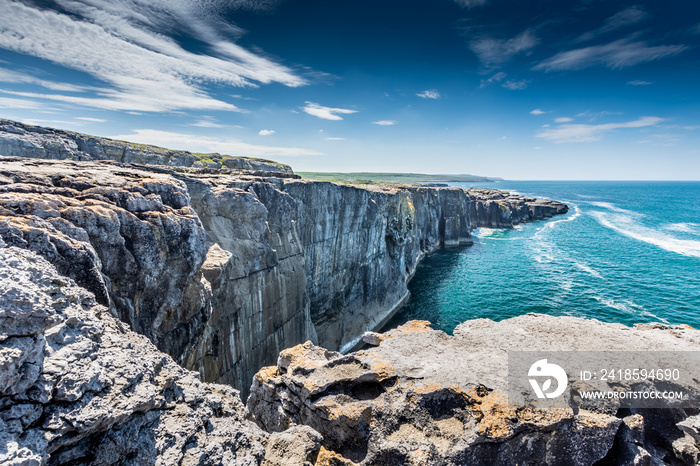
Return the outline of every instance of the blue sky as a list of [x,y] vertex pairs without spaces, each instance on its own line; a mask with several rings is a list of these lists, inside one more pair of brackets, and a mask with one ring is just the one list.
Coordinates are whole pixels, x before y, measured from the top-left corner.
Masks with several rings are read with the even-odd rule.
[[700,179],[700,2],[569,0],[512,1],[500,0],[78,0],[22,1],[0,0],[0,117],[172,148],[263,157],[290,164],[296,171],[376,171],[473,174],[518,179]]

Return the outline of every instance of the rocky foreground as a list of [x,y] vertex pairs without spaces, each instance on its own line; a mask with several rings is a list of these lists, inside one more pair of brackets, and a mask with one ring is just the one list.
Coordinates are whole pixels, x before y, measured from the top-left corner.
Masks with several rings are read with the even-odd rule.
[[[591,403],[583,407],[569,406],[559,409],[536,409],[511,401],[506,394],[508,351],[699,351],[700,332],[688,327],[644,324],[633,328],[591,320],[531,314],[498,322],[480,318],[459,325],[452,336],[430,329],[428,322],[414,321],[385,334],[367,333],[363,340],[374,347],[344,355],[307,343],[281,352],[277,365],[264,368],[255,377],[247,405],[259,426],[270,432],[282,431],[294,425],[310,426],[322,435],[321,464],[404,465],[692,465],[700,463],[700,409],[621,409],[618,401]],[[698,392],[700,381],[694,380],[686,389]],[[696,366],[679,368],[696,374]]]

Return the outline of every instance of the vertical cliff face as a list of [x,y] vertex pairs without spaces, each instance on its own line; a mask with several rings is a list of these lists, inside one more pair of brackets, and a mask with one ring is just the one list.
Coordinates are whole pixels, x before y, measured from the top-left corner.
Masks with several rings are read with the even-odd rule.
[[309,314],[309,301],[307,295],[304,251],[296,229],[296,208],[290,196],[279,190],[280,180],[267,181],[203,177],[198,179],[184,177],[192,198],[192,205],[201,220],[206,232],[207,254],[202,271],[211,288],[210,310],[206,322],[202,322],[201,337],[188,345],[181,359],[186,366],[200,371],[205,380],[227,383],[246,391],[250,383],[250,378],[272,355],[288,346],[291,341],[316,341],[316,333]]
[[312,318],[321,345],[336,350],[346,351],[356,343],[363,332],[377,327],[390,316],[408,295],[407,284],[421,258],[440,247],[471,243],[471,231],[478,227],[505,228],[529,220],[545,218],[566,211],[566,206],[560,203],[524,198],[493,190],[476,190],[421,188],[362,188],[329,183],[293,180],[284,182],[283,190],[295,200],[299,218],[297,223],[306,258],[307,285]]

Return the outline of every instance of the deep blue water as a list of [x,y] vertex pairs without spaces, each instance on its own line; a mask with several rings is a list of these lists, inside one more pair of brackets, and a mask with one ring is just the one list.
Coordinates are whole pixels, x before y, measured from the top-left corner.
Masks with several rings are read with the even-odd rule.
[[499,320],[531,312],[592,318],[629,325],[642,322],[683,323],[700,329],[700,182],[539,182],[529,181],[480,184],[454,184],[459,187],[480,186],[511,191],[530,196],[559,200],[569,205],[569,213],[549,220],[525,224],[509,230],[478,229],[474,233],[474,245],[466,248],[441,250],[425,258],[409,286],[411,298],[384,329],[392,328],[412,319],[430,320],[435,328],[451,333],[456,325],[466,320],[483,317]]

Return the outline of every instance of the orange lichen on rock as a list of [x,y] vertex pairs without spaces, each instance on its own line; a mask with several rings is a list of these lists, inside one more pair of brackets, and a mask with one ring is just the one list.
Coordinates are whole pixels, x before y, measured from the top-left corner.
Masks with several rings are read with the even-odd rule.
[[423,320],[412,320],[394,330],[387,332],[386,337],[389,338],[394,338],[401,335],[405,335],[417,333],[430,332],[434,330],[430,326],[430,322]]
[[316,462],[315,461],[315,466],[357,466],[357,463],[345,458],[341,455],[331,450],[326,449],[324,446],[321,446]]
[[292,375],[297,369],[302,369],[309,371],[323,366],[329,360],[326,356],[327,350],[314,345],[310,340],[304,343],[284,350],[280,353],[278,360],[278,366],[281,372],[286,372],[291,371]]
[[260,369],[255,375],[259,382],[264,383],[269,381],[278,375],[277,366],[267,366]]

